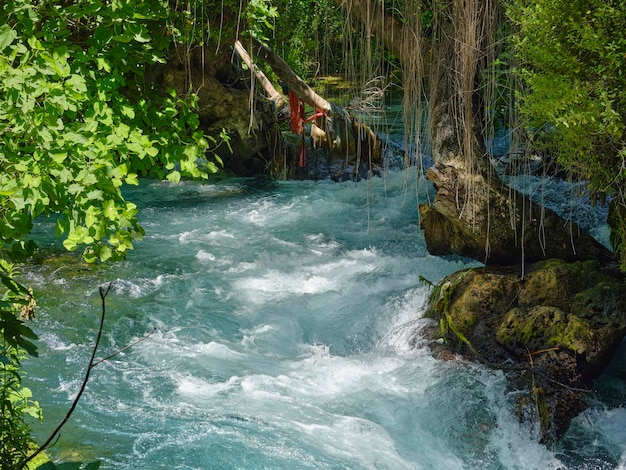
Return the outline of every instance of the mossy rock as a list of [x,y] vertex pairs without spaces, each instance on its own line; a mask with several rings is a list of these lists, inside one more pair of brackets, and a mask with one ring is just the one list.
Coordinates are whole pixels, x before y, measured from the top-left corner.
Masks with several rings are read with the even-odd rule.
[[[468,355],[490,366],[502,369],[507,375],[511,388],[526,392],[526,402],[534,405],[521,414],[533,416],[540,422],[545,442],[552,441],[564,433],[573,417],[584,408],[584,398],[580,390],[590,386],[593,379],[603,371],[626,332],[626,284],[620,273],[604,269],[595,261],[569,263],[559,260],[547,260],[524,268],[524,277],[520,266],[470,269],[447,277],[433,290],[426,315],[437,320],[440,328],[429,331],[432,339],[444,338],[445,342],[433,342],[434,347]],[[549,406],[550,416],[545,417],[545,406]],[[537,390],[541,390],[541,404],[537,399]]]

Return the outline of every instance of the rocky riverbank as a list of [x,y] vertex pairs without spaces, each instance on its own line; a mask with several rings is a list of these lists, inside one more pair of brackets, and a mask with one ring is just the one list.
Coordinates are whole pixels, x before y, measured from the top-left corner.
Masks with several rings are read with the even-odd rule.
[[438,321],[428,332],[435,355],[452,353],[466,356],[504,372],[515,395],[516,411],[521,420],[530,420],[539,424],[544,443],[554,442],[566,431],[572,419],[586,408],[585,399],[594,379],[602,373],[626,333],[626,285],[618,272],[604,268],[596,261],[565,262],[560,260],[548,260],[526,267],[522,277],[520,267],[490,267],[465,270],[447,277],[433,289],[426,315]]

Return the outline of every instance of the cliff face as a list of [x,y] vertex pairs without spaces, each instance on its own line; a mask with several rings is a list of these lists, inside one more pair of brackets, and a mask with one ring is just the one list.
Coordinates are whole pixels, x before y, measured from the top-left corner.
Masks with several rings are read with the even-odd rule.
[[439,326],[430,330],[436,355],[445,350],[467,355],[489,366],[502,370],[507,376],[511,389],[521,391],[516,395],[519,418],[539,423],[544,442],[551,442],[563,435],[572,419],[585,408],[585,390],[589,389],[594,378],[601,374],[626,333],[626,286],[620,275],[603,269],[594,261],[568,263],[558,260],[548,260],[528,267],[523,280],[518,268],[482,268],[456,273],[443,280],[432,293],[428,315],[438,321]]

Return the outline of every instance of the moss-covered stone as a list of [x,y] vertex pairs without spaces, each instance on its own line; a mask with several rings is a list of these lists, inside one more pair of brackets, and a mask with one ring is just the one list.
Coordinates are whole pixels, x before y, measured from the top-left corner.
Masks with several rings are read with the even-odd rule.
[[568,314],[556,307],[540,305],[529,309],[517,307],[506,313],[496,333],[496,337],[499,343],[512,350],[519,348],[535,351],[539,348],[554,347],[571,350],[579,354],[585,354],[586,346],[592,340],[592,333],[589,322],[579,318],[575,315]]
[[626,284],[619,273],[603,269],[594,261],[568,263],[560,260],[546,260],[526,268],[522,279],[520,267],[475,269],[453,274],[442,281],[433,291],[427,314],[442,325],[431,336],[444,336],[446,344],[437,346],[468,354],[494,367],[499,367],[507,373],[511,387],[526,391],[526,411],[523,416],[532,416],[540,423],[546,442],[559,437],[567,428],[571,419],[585,407],[581,389],[590,386],[592,380],[602,372],[626,332]]

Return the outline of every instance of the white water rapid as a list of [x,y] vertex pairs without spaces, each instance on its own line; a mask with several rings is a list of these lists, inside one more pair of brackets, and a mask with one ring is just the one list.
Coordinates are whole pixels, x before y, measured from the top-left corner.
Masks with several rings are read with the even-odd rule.
[[[243,470],[358,469],[603,469],[626,468],[626,410],[624,406],[624,366],[607,375],[591,410],[576,420],[569,435],[552,450],[540,444],[531,426],[518,424],[503,375],[468,362],[435,360],[423,343],[414,348],[409,343],[425,320],[421,318],[430,288],[418,276],[434,281],[471,264],[466,260],[429,256],[418,226],[415,174],[399,173],[363,182],[282,182],[236,179],[201,185],[189,182],[178,185],[146,181],[126,196],[139,205],[146,236],[124,262],[88,270],[67,264],[34,266],[24,273],[27,283],[35,288],[40,300],[35,329],[39,336],[40,358],[27,360],[28,383],[45,411],[44,425],[32,424],[40,442],[64,415],[80,385],[96,333],[100,312],[99,286],[113,281],[99,357],[109,355],[157,327],[154,335],[95,368],[83,398],[50,454],[58,461],[101,459],[103,469],[239,469]],[[37,229],[38,240],[50,244],[50,225],[44,221]],[[426,183],[420,182],[420,200],[426,200]]]

